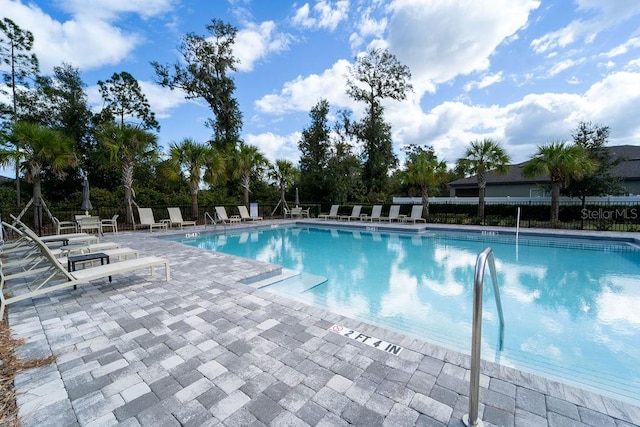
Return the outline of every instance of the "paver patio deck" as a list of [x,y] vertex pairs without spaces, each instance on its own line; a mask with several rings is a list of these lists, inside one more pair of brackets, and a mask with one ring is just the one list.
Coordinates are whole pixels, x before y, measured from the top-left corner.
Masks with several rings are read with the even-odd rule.
[[[141,254],[163,256],[171,259],[172,280],[140,274],[114,275],[112,284],[106,280],[24,301],[9,307],[9,323],[15,338],[25,338],[27,342],[16,350],[23,359],[56,354],[57,363],[21,373],[16,379],[20,417],[24,426],[172,426],[349,426],[462,426],[461,418],[468,410],[469,356],[299,303],[241,283],[244,279],[272,274],[277,267],[158,239],[169,232],[137,232],[108,235],[103,239],[141,250]],[[640,407],[492,363],[483,363],[480,394],[480,417],[487,426],[640,426]],[[397,356],[327,331],[333,324],[340,324],[402,346],[403,351]],[[187,232],[203,231],[202,225]]]

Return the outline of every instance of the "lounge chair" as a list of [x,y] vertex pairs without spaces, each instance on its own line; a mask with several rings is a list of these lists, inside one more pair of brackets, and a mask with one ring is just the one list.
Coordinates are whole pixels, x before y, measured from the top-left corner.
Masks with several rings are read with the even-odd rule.
[[392,205],[389,211],[389,215],[386,217],[380,217],[381,222],[382,221],[388,221],[390,222],[399,220],[399,216],[400,206],[398,205]]
[[168,227],[168,222],[161,222],[159,223],[155,221],[152,209],[150,208],[142,208],[138,207],[139,218],[140,220],[140,224],[134,224],[134,230],[138,228],[144,228],[149,227],[150,232],[152,232],[154,228],[164,228],[166,231]]
[[408,221],[412,221],[414,224],[419,221],[427,223],[426,222],[426,220],[422,217],[423,207],[422,205],[413,205],[412,208],[410,216],[405,219]]
[[382,205],[374,205],[370,216],[366,216],[362,217],[362,220],[367,220],[372,222],[375,221],[380,221],[381,217],[382,207]]
[[195,226],[197,225],[196,221],[184,221],[180,209],[177,207],[171,207],[167,208],[169,215],[169,226],[173,227],[174,225],[178,225],[181,230],[183,226]]
[[360,219],[360,214],[362,206],[360,205],[357,205],[353,206],[352,211],[350,215],[341,215],[339,216],[340,220],[345,219],[349,221],[352,219]]
[[264,217],[258,216],[254,217],[250,216],[246,206],[242,205],[238,206],[237,207],[240,215],[241,221],[262,221]]
[[215,208],[216,214],[216,218],[220,221],[221,221],[225,224],[241,223],[241,218],[238,216],[234,216],[228,217],[226,212],[226,208],[223,206],[216,206]]
[[102,219],[101,222],[102,231],[104,234],[105,228],[111,228],[112,231],[116,234],[118,233],[117,224],[117,220],[119,216],[119,214],[115,214],[112,218],[108,219]]
[[331,219],[337,219],[338,215],[339,205],[332,205],[328,214],[320,214],[317,218],[322,218],[326,220]]
[[67,271],[65,267],[53,254],[47,245],[31,230],[27,226],[21,229],[25,235],[35,243],[46,261],[46,269],[33,276],[31,282],[26,283],[23,279],[11,281],[9,290],[13,296],[6,298],[4,294],[4,289],[7,284],[3,270],[0,268],[0,318],[2,318],[6,305],[26,299],[58,290],[87,283],[91,281],[137,270],[149,268],[152,276],[156,267],[164,266],[166,280],[170,281],[170,267],[168,259],[153,256],[149,256],[126,260],[71,272]]

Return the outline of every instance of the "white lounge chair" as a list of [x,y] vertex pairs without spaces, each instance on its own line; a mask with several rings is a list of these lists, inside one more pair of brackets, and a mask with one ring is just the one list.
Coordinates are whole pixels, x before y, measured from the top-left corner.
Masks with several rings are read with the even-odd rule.
[[130,259],[114,263],[107,264],[72,272],[67,271],[65,267],[53,254],[46,244],[31,230],[27,227],[23,227],[21,231],[37,245],[46,261],[47,270],[39,272],[32,278],[31,282],[26,282],[22,279],[11,281],[9,290],[13,296],[6,298],[4,294],[4,290],[7,283],[2,269],[0,269],[0,318],[2,318],[6,305],[26,299],[58,290],[87,283],[91,281],[137,270],[149,268],[152,276],[156,267],[164,266],[166,281],[170,280],[170,267],[168,259],[152,256]]
[[240,223],[242,219],[238,216],[234,216],[228,217],[226,212],[226,208],[223,206],[216,206],[215,208],[216,214],[216,218],[226,224]]
[[326,220],[331,219],[336,219],[338,218],[338,214],[339,206],[341,205],[332,205],[328,214],[320,214],[317,218],[322,218]]
[[372,222],[375,221],[380,221],[381,217],[382,207],[382,205],[374,205],[370,216],[362,217],[363,220],[367,220]]
[[388,221],[390,222],[399,220],[399,216],[400,206],[398,205],[392,205],[389,211],[389,215],[386,217],[380,217],[381,222],[382,221]]
[[169,224],[172,228],[174,225],[178,225],[181,230],[183,226],[195,226],[197,225],[196,221],[190,221],[192,220],[187,221],[183,220],[182,214],[181,213],[180,208],[176,207],[167,208],[169,215]]
[[262,221],[264,217],[258,216],[254,217],[250,216],[246,206],[242,205],[238,206],[237,207],[240,215],[241,221]]
[[159,223],[155,221],[152,209],[150,208],[142,208],[138,207],[139,218],[140,220],[140,224],[134,224],[134,230],[138,228],[144,228],[148,227],[151,233],[154,228],[159,228],[167,230],[168,226],[167,222],[162,223],[162,222]]
[[345,219],[349,221],[352,219],[359,219],[362,206],[360,205],[357,205],[353,206],[352,211],[350,215],[341,215],[339,216],[340,220]]
[[419,221],[427,223],[426,222],[426,220],[422,217],[423,207],[422,205],[414,205],[413,204],[412,209],[410,216],[405,219],[408,221],[412,221],[414,224]]

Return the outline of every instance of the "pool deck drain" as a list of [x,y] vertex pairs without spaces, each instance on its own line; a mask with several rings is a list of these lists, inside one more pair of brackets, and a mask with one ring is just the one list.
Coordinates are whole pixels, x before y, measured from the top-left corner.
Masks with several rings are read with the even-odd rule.
[[[106,280],[17,303],[9,308],[9,322],[14,338],[25,338],[27,342],[16,350],[22,359],[56,354],[57,363],[18,374],[15,383],[22,426],[192,425],[197,426],[330,426],[353,425],[412,426],[461,426],[462,416],[468,412],[469,356],[320,309],[241,283],[242,279],[272,276],[274,266],[155,238],[172,232],[125,232],[103,238],[140,250],[141,255],[165,256],[171,260],[172,281],[140,274],[114,275],[112,284]],[[483,362],[480,386],[480,416],[487,426],[640,426],[640,407],[493,363]],[[328,330],[336,324],[403,348],[396,356]],[[425,230],[424,225],[393,225],[397,229]],[[264,225],[285,223],[264,221]],[[207,232],[202,226],[194,231]]]

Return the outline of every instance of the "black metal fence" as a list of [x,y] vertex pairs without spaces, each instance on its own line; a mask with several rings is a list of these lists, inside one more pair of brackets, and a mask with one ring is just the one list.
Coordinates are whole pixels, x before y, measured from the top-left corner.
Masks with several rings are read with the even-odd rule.
[[[636,202],[609,202],[580,204],[561,202],[559,212],[559,221],[553,225],[551,221],[551,207],[549,202],[528,202],[519,204],[491,203],[486,204],[484,218],[477,218],[477,204],[447,203],[430,203],[427,223],[460,224],[470,224],[515,227],[518,219],[518,208],[520,212],[520,228],[553,228],[587,230],[640,232],[640,204]],[[100,207],[89,212],[102,218],[110,218],[115,214],[119,214],[118,227],[122,230],[133,229],[133,224],[126,224],[124,207]],[[258,215],[267,218],[282,218],[282,208],[274,203],[258,203]],[[60,220],[73,220],[75,215],[84,214],[82,210],[59,209],[54,206],[49,206],[51,213]],[[310,216],[314,217],[329,211],[330,205],[317,203],[301,203],[302,207],[310,209]],[[214,217],[214,206],[200,206],[197,219],[199,224],[205,224],[205,212]],[[168,218],[167,206],[152,206],[152,210],[157,221]],[[16,208],[9,206],[0,206],[0,213],[4,221],[11,222],[10,214],[17,215]],[[51,222],[45,214],[43,218],[43,234],[52,234],[54,230]],[[184,219],[192,219],[191,206],[181,205],[180,208]],[[33,226],[33,207],[22,218],[25,223]],[[400,205],[400,215],[410,215],[412,204]],[[352,204],[340,206],[339,215],[351,214]],[[236,205],[225,205],[228,215],[238,214]],[[362,205],[361,214],[370,214],[373,205]],[[383,217],[387,214],[391,203],[383,204]],[[138,220],[137,213],[134,207],[134,218]]]

